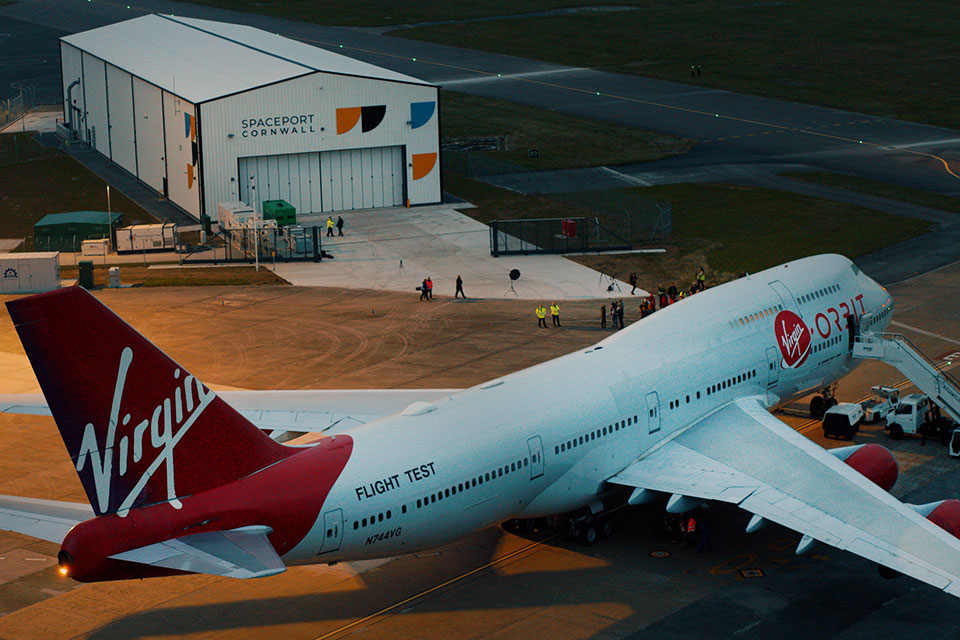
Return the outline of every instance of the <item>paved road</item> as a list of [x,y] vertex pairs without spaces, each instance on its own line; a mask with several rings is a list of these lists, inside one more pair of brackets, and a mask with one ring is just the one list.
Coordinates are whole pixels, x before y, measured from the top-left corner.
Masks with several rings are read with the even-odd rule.
[[328,27],[163,0],[145,0],[127,5],[102,1],[22,0],[0,8],[0,15],[45,27],[32,41],[34,47],[48,49],[54,33],[80,31],[153,11],[244,23],[341,52],[463,92],[499,98],[693,138],[701,141],[696,150],[675,161],[687,166],[734,165],[747,174],[758,165],[780,164],[801,165],[843,172],[947,194],[960,194],[960,135],[958,131],[880,117],[744,95],[705,87],[570,67],[381,35],[375,30]]

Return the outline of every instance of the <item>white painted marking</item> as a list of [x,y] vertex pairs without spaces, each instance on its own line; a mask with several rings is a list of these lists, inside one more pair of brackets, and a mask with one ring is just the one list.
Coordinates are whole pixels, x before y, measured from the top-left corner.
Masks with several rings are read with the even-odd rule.
[[651,186],[650,182],[644,179],[617,171],[608,167],[604,166],[601,169],[617,177],[618,177],[638,186]]
[[954,144],[960,142],[960,138],[950,138],[948,139],[944,139],[897,145],[888,145],[888,148],[899,149],[930,146],[948,144]]
[[656,96],[655,97],[660,100],[665,99],[695,95],[718,93],[727,93],[723,90],[711,89],[702,89],[704,90],[699,90]]
[[583,71],[586,69],[580,68],[564,67],[564,68],[522,73],[498,75],[488,75],[477,77],[437,81],[436,83],[445,88],[455,85],[475,84],[500,80],[505,80],[537,77],[577,71]]
[[937,338],[953,344],[960,345],[960,340],[950,338],[909,325],[896,321],[891,321],[890,324],[924,335]]

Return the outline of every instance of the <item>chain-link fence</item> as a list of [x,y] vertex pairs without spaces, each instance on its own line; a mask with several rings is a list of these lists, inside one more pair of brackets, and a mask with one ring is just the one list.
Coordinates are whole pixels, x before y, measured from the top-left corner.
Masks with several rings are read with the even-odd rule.
[[271,227],[257,230],[244,228],[230,229],[222,229],[219,234],[213,235],[204,245],[185,247],[187,253],[183,257],[183,263],[255,262],[258,258],[260,262],[320,261],[324,256],[321,247],[321,227],[304,227],[297,224],[279,228]]
[[569,218],[520,219],[516,220],[494,220],[490,222],[490,244],[492,256],[523,254],[593,252],[631,249],[630,243],[601,224],[597,218],[578,217]]
[[625,191],[611,190],[552,194],[550,196],[574,207],[585,208],[600,214],[601,222],[617,232],[631,243],[640,244],[650,242],[657,238],[666,238],[672,233],[672,208],[669,202],[659,201],[641,197]]

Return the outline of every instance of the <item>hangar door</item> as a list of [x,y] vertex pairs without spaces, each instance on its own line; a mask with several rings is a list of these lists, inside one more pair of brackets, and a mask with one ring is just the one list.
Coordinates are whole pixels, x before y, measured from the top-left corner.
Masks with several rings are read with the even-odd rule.
[[293,205],[299,213],[316,213],[395,206],[403,205],[404,199],[403,147],[397,146],[339,151],[245,157],[238,159],[239,194],[242,201],[250,203],[256,195],[258,210],[265,200],[283,199]]

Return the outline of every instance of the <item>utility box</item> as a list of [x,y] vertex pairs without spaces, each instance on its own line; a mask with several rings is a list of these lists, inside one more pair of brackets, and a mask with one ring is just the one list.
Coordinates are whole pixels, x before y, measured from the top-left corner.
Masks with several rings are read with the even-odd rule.
[[577,235],[577,224],[575,220],[570,219],[566,219],[561,221],[562,236],[569,238],[575,238]]
[[81,255],[86,256],[105,256],[109,251],[109,239],[92,239],[90,240],[85,240],[81,242]]
[[123,227],[116,230],[116,244],[118,254],[164,251],[170,251],[175,250],[176,242],[176,224],[159,224],[137,225],[127,227]]
[[92,261],[80,261],[78,265],[79,270],[78,281],[78,285],[90,291],[93,287],[94,278],[93,276],[94,270]]
[[243,202],[236,201],[232,202],[222,202],[217,204],[217,220],[221,230],[240,228],[244,228],[256,215],[252,207]]
[[34,253],[0,253],[0,293],[6,294],[35,293],[50,291],[59,288],[60,284],[59,253],[55,252],[38,252]]
[[269,219],[276,220],[278,226],[282,227],[296,223],[296,209],[284,200],[269,200],[262,203],[263,219]]
[[120,288],[120,268],[115,266],[116,267],[110,267],[108,271],[108,282],[110,288]]

